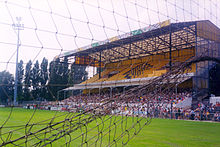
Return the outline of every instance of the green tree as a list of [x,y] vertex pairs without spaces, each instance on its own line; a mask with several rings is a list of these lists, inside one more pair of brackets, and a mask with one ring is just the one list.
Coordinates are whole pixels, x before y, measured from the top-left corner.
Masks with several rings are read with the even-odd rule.
[[29,61],[26,65],[25,70],[24,85],[24,100],[31,100],[32,99],[31,96],[30,91],[32,82],[31,84],[31,78],[32,74],[31,76],[32,63],[30,59]]
[[46,85],[48,81],[48,68],[47,70],[48,66],[48,60],[45,58],[43,58],[43,59],[40,66],[41,67],[40,72],[40,82],[41,88],[40,93],[40,97],[44,99],[48,99],[48,91]]
[[13,94],[14,88],[13,90],[14,85],[13,82],[14,84],[14,79],[12,75],[11,73],[10,75],[10,73],[6,71],[2,71],[1,73],[0,71],[0,103],[5,103],[3,104],[8,103],[8,104],[11,103],[12,105],[13,99]]
[[68,71],[69,73],[68,64],[68,59],[69,58],[65,57],[63,63],[62,61],[59,69],[59,74],[61,78],[60,81],[61,87],[64,88],[68,87],[67,83],[68,85]]
[[68,59],[66,58],[61,62],[59,58],[50,63],[49,72],[49,77],[48,90],[50,94],[50,99],[51,97],[54,101],[56,98],[58,90],[59,91],[67,87],[68,87],[68,71],[69,73],[68,64]]
[[41,81],[40,76],[40,71],[39,64],[38,60],[37,60],[34,65],[31,71],[31,76],[30,76],[32,84],[32,95],[35,100],[38,98],[39,98],[40,94],[39,96],[40,92],[40,79]]
[[51,61],[49,67],[49,80],[48,84],[47,88],[48,86],[49,98],[47,99],[51,100],[55,100],[56,98],[57,91],[59,90],[58,85],[59,87],[59,82],[60,78],[58,73],[60,64],[60,60],[58,57],[55,61]]
[[77,84],[78,84],[88,79],[88,72],[86,70],[86,66],[83,66],[73,63],[71,66],[69,74],[68,82],[70,85]]

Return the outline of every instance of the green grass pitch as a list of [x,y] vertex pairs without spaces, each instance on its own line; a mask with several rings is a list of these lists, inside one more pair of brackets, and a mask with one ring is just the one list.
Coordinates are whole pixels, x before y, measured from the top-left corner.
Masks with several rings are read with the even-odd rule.
[[[187,121],[183,120],[157,119],[153,119],[150,125],[146,126],[142,129],[138,135],[128,142],[127,147],[135,147],[158,146],[199,146],[197,147],[205,146],[203,147],[212,146],[220,146],[220,123],[212,122]],[[20,127],[10,127],[13,126],[21,126],[27,123],[28,120],[30,120],[29,124],[52,118],[54,116],[61,116],[53,120],[53,123],[63,120],[67,117],[67,113],[63,112],[59,112],[42,110],[36,110],[33,116],[34,111],[25,109],[18,108],[14,108],[11,114],[10,118],[1,130],[0,129],[3,140],[7,138],[7,134],[3,134],[10,130],[14,130]],[[77,130],[71,134],[72,138],[76,137],[81,134],[87,130],[94,128],[94,130],[89,131],[87,138],[91,135],[92,136],[102,129],[107,131],[111,130],[102,140],[102,146],[106,145],[105,143],[112,139],[114,135],[120,132],[122,127],[118,125],[119,128],[114,128],[114,124],[111,129],[108,128],[113,122],[122,119],[119,115],[118,117],[113,117],[107,121],[106,120],[104,125],[100,125],[99,128],[95,127],[101,121],[99,120],[97,121],[95,120],[90,123],[87,128],[83,127]],[[10,114],[12,108],[0,108],[0,128]],[[11,139],[24,135],[25,129],[20,129],[20,130],[13,132]],[[65,137],[55,142],[54,142],[53,146],[60,146],[64,144],[70,138]],[[38,130],[45,126],[50,121],[46,121],[40,125],[34,125],[31,129],[33,132]],[[82,141],[82,137],[74,140],[69,146],[78,146]],[[128,118],[127,122],[126,122],[128,126],[137,118]],[[121,141],[120,139],[116,146],[121,146]],[[38,137],[43,139],[46,136],[42,135]],[[94,142],[94,139],[98,139],[96,138],[90,140],[90,142]],[[123,140],[126,141],[126,135]],[[0,140],[0,145],[2,144],[2,140]],[[50,136],[49,132],[46,137]],[[95,144],[100,147],[100,142],[99,144]],[[132,133],[133,129],[129,132]],[[108,116],[105,116],[107,120]],[[8,146],[13,146],[12,144]]]

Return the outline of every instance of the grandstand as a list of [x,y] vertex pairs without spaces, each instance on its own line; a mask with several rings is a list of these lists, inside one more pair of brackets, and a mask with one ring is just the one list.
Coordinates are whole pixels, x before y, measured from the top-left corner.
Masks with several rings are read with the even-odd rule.
[[[1,6],[1,12],[0,31],[2,35],[0,42],[2,50],[0,64],[2,71],[0,75],[0,146],[100,146],[168,146],[172,145],[179,146],[220,146],[220,124],[216,123],[192,121],[187,120],[213,121],[220,122],[220,38],[219,0],[205,0],[201,1],[189,0],[184,1],[160,0],[132,1],[128,0],[118,1],[105,1],[99,0],[95,1],[75,0],[68,1],[50,0],[43,1],[33,0],[22,1],[4,0]],[[177,121],[172,119],[183,119]]]
[[[206,56],[220,58],[220,29],[208,20],[194,21],[189,22],[173,23],[168,20],[153,25],[111,38],[62,54],[56,57],[62,59],[67,57],[75,62],[71,64],[98,68],[98,72],[89,79],[79,84],[76,84],[61,91],[71,91],[79,89],[88,90],[107,88],[111,89],[117,87],[126,87],[140,85],[146,83],[150,80],[163,75],[183,63],[188,61],[194,57]],[[209,70],[216,65],[211,61],[206,61],[204,62],[193,64],[189,70],[185,71],[182,77],[185,77],[173,84],[180,85],[186,81],[190,85],[193,92],[192,105],[197,104],[199,99],[203,99],[208,95],[210,95],[209,89]],[[203,93],[203,96],[199,96],[201,92]]]

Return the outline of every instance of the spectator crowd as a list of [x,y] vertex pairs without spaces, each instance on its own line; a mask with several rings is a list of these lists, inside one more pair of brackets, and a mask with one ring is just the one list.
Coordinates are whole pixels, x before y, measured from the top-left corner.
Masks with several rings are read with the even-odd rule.
[[74,96],[68,98],[61,101],[43,102],[39,106],[33,105],[28,105],[27,108],[34,109],[34,108],[50,110],[54,110],[76,112],[91,112],[107,114],[122,115],[134,116],[138,115],[143,116],[151,116],[155,118],[167,118],[180,119],[203,120],[220,121],[220,103],[213,104],[209,104],[199,103],[197,108],[193,110],[191,108],[191,104],[183,106],[179,105],[181,103],[186,100],[191,98],[191,94],[188,92],[184,92],[180,93],[155,93],[157,94],[151,93],[138,97],[135,95],[124,98],[119,95],[112,95],[104,93],[105,94],[93,94],[89,95],[81,94]]

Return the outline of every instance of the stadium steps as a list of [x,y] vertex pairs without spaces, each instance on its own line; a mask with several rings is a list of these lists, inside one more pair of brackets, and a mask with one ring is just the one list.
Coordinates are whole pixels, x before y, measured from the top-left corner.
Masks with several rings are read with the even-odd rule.
[[119,68],[117,70],[113,70],[109,72],[108,73],[108,74],[113,71],[117,71],[118,73],[118,74],[111,76],[113,77],[107,78],[109,77],[105,78],[102,78],[96,81],[99,82],[110,81],[119,80],[123,79],[122,75],[123,77],[123,73],[126,73],[124,72],[129,71],[129,66],[125,66],[124,68],[117,67]]
[[[108,81],[113,81],[126,79],[125,77],[124,79],[125,75],[124,74],[130,70],[132,69],[129,67],[126,68],[123,68],[119,73],[109,78]],[[133,68],[133,67],[132,66],[132,68]]]
[[192,98],[187,98],[182,101],[176,104],[176,107],[179,108],[190,108],[192,104]]

